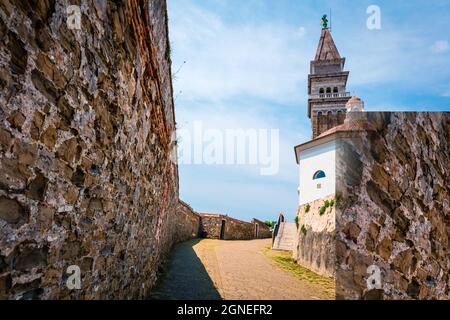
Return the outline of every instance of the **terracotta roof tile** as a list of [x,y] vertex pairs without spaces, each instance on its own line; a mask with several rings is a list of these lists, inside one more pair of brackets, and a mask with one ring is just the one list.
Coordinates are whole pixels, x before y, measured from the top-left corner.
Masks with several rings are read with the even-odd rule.
[[363,131],[372,130],[373,128],[371,124],[366,120],[356,119],[358,120],[348,119],[342,124],[332,128],[324,132],[315,138],[316,139],[322,138],[329,135],[339,132],[350,132]]

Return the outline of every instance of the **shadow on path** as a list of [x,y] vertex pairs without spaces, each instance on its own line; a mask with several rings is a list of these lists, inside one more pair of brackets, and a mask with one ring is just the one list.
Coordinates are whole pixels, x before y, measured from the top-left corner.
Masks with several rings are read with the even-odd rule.
[[176,245],[172,251],[169,262],[166,267],[166,271],[157,283],[149,297],[151,299],[161,300],[165,299],[170,300],[215,300],[222,299],[214,284],[193,248],[201,239],[194,239]]

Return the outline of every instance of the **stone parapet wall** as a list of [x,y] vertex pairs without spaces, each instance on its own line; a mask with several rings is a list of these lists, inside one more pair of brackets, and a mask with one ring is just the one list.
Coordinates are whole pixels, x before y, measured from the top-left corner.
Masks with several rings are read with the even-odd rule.
[[[162,259],[168,252],[174,240],[176,216],[179,212],[177,166],[170,160],[171,142],[174,126],[168,34],[165,1],[81,1],[81,30],[70,29],[66,22],[68,1],[33,1],[5,0],[0,3],[0,287],[0,299],[40,298],[63,299],[105,299],[144,298],[156,280],[156,272]],[[69,290],[66,285],[67,269],[71,264],[81,268],[81,290]]]
[[[450,224],[449,185],[450,165],[450,113],[409,113],[399,112],[395,113],[368,113],[368,119],[374,129],[341,144],[337,154],[337,193],[342,199],[342,204],[337,208],[336,217],[337,236],[336,241],[336,281],[338,298],[359,299],[450,299],[450,260],[449,247]],[[368,267],[380,270],[380,286],[368,288]]]
[[201,219],[199,215],[193,211],[193,210],[189,205],[184,202],[180,200],[178,206],[177,215],[175,220],[176,226],[176,232],[174,232],[174,243],[176,243],[199,237],[200,223]]
[[226,216],[225,231],[225,235],[224,240],[247,240],[255,238],[255,225],[251,223],[235,219]]
[[256,238],[256,224],[259,224],[258,238],[270,238],[273,234],[264,223],[254,218],[251,223],[243,221],[221,214],[214,214],[200,213],[201,220],[200,224],[200,236],[208,238],[221,239],[222,220],[224,223],[223,240],[247,240]]
[[[297,263],[319,274],[331,277],[335,275],[335,232],[336,227],[335,222],[335,214],[336,202],[334,194],[323,199],[312,201],[311,203],[305,204],[299,207],[297,213],[298,220],[297,235],[297,243],[294,245],[293,256]],[[319,212],[321,207],[325,207],[324,213]],[[326,200],[330,204],[326,209],[325,206]]]
[[255,225],[256,223],[258,226],[258,233],[257,237],[258,239],[271,238],[272,236],[272,232],[268,226],[263,222],[259,220],[255,219],[252,219],[251,223]]

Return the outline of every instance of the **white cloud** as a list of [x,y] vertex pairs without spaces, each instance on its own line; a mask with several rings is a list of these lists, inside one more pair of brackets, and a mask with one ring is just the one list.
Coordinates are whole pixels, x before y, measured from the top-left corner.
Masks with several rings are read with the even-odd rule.
[[[169,9],[170,21],[177,21],[170,26],[171,39],[174,45],[175,70],[183,60],[188,60],[174,84],[176,91],[182,90],[184,97],[214,101],[237,96],[248,95],[283,104],[300,104],[306,101],[306,81],[309,70],[309,61],[313,58],[321,29],[314,29],[309,17],[312,5],[307,5],[297,15],[303,22],[299,25],[279,18],[276,12],[270,15],[268,19],[249,19],[241,17],[230,19],[229,14],[237,8],[225,1],[216,1],[214,6],[203,6],[195,1],[188,1],[189,5],[172,5]],[[344,29],[337,23],[332,34],[340,53],[347,58],[346,69],[350,71],[349,90],[354,86],[381,85],[388,83],[395,83],[419,87],[427,87],[432,85],[432,81],[446,80],[450,75],[450,69],[441,67],[445,64],[446,55],[430,55],[430,51],[437,53],[449,52],[450,46],[448,41],[443,39],[436,41],[430,46],[430,37],[437,36],[425,30],[426,19],[414,27],[390,26],[387,19],[381,31],[374,32],[353,21],[346,23]],[[264,2],[254,1],[249,5],[239,6],[239,10],[254,10],[256,16],[260,15]],[[336,15],[344,20],[355,13],[347,10],[340,12]]]
[[340,38],[336,41],[338,48],[346,59],[346,69],[350,71],[349,87],[349,91],[353,90],[351,86],[381,84],[408,79],[408,81],[412,79],[411,74],[423,73],[425,71],[420,64],[410,62],[415,61],[419,61],[423,53],[424,46],[422,41],[412,36],[406,37],[401,31],[375,32],[368,30],[357,30],[346,33],[344,37]]
[[[320,31],[316,29],[317,35],[310,37],[306,27],[310,25],[294,26],[278,21],[243,22],[229,21],[212,11],[202,8],[191,2],[188,6],[172,6],[169,13],[172,20],[177,22],[170,25],[170,35],[174,48],[175,69],[185,60],[187,61],[174,83],[175,92],[183,91],[183,99],[218,101],[229,98],[244,96],[256,97],[262,100],[269,100],[279,104],[298,105],[306,101],[306,85],[309,68],[309,62],[314,56]],[[337,46],[342,56],[346,57],[346,70],[350,70],[349,91],[354,87],[398,82],[422,85],[428,80],[431,73],[437,78],[446,78],[449,74],[449,70],[441,67],[443,56],[429,56],[429,42],[419,34],[399,29],[385,29],[381,32],[375,32],[362,28],[350,28],[346,30],[338,29],[332,33]],[[448,42],[440,40],[433,45],[433,52],[445,52],[449,47]]]
[[[290,221],[294,220],[297,201],[297,194],[296,185],[285,184],[281,186],[275,184],[270,181],[257,181],[251,180],[245,181],[233,179],[233,173],[230,169],[224,170],[208,170],[208,175],[187,172],[182,168],[183,172],[181,179],[181,184],[184,177],[187,180],[195,180],[195,183],[190,183],[188,187],[182,189],[181,196],[184,200],[188,200],[197,212],[218,212],[249,221],[253,217],[264,220],[276,220],[279,212],[283,211],[287,216]],[[202,168],[202,173],[206,171]]]
[[250,219],[250,215],[261,218],[275,217],[279,211],[283,211],[291,217],[295,211],[297,200],[298,168],[295,161],[294,146],[308,139],[301,132],[310,130],[299,130],[300,127],[308,128],[309,122],[304,126],[300,124],[298,119],[278,114],[267,106],[224,102],[205,103],[184,101],[176,107],[178,127],[192,131],[192,126],[195,121],[202,121],[204,130],[211,128],[223,131],[227,129],[279,129],[280,136],[279,153],[279,171],[276,175],[266,176],[261,176],[260,165],[203,165],[185,164],[180,166],[180,188],[181,196],[198,210],[211,211],[222,211],[231,215]]
[[301,38],[305,36],[306,32],[306,28],[302,26],[297,29],[297,34],[296,32],[297,37]]
[[431,46],[431,50],[435,53],[443,53],[447,52],[450,46],[449,45],[448,41],[444,40],[437,40],[439,41],[435,41],[433,45]]
[[183,90],[183,96],[193,99],[205,99],[216,101],[233,96],[246,95],[283,102],[302,101],[305,97],[305,90],[302,84],[306,81],[309,60],[313,57],[303,56],[306,50],[301,50],[307,44],[299,38],[299,31],[304,32],[305,28],[297,30],[287,25],[263,23],[255,25],[250,23],[242,25],[226,23],[218,16],[205,10],[200,9],[194,5],[181,8],[174,6],[170,12],[171,19],[177,22],[171,25],[170,32],[171,41],[173,45],[174,61],[187,61],[174,84],[176,92]]
[[[306,29],[293,27],[282,24],[231,24],[215,14],[192,4],[188,6],[169,7],[170,21],[177,21],[169,26],[170,35],[173,51],[174,70],[178,69],[182,62],[186,61],[174,82],[174,91],[183,93],[176,99],[176,117],[179,128],[191,129],[194,121],[202,121],[205,128],[220,129],[280,129],[279,159],[280,171],[274,176],[260,176],[260,166],[242,165],[214,165],[208,166],[180,165],[180,193],[199,210],[225,211],[235,216],[238,212],[241,217],[247,212],[253,212],[256,218],[258,213],[275,216],[282,209],[289,215],[294,215],[297,199],[298,172],[293,147],[309,138],[309,122],[306,127],[299,124],[306,108],[306,80],[313,51],[304,50],[308,45],[304,39]],[[292,118],[293,112],[302,116]],[[302,132],[308,132],[308,136],[304,136]],[[304,54],[310,52],[311,57]]]
[[[280,138],[279,149],[279,159],[280,169],[277,175],[269,177],[272,181],[295,183],[297,180],[297,170],[293,148],[296,145],[310,138],[302,134],[303,130],[297,130],[300,126],[299,122],[295,119],[278,115],[275,110],[271,110],[260,105],[256,107],[250,107],[244,104],[239,105],[217,102],[213,105],[209,103],[194,103],[186,101],[176,108],[178,128],[192,132],[194,122],[201,121],[203,130],[210,129],[217,129],[224,133],[226,129],[264,129],[268,130],[273,129],[278,129]],[[239,175],[255,178],[260,178],[260,166],[225,165],[225,167],[235,167],[234,169],[240,171]]]

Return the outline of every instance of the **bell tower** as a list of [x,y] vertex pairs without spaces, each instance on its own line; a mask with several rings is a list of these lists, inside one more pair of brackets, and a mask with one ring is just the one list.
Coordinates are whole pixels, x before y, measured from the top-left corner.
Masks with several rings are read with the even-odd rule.
[[322,18],[322,30],[318,46],[315,57],[310,63],[310,73],[308,76],[308,116],[311,120],[312,128],[312,138],[314,139],[322,133],[344,122],[346,110],[346,103],[350,98],[350,93],[346,91],[346,86],[349,72],[344,70],[345,59],[340,56],[327,25],[326,14]]

